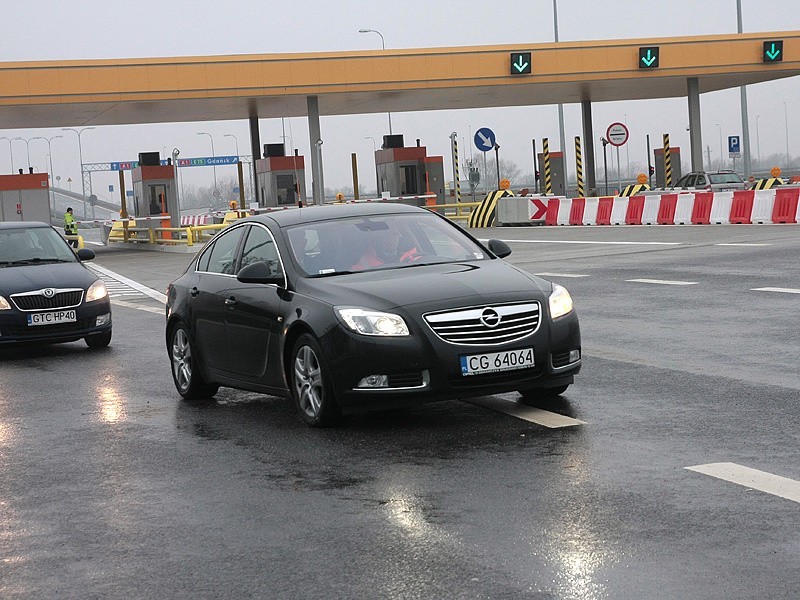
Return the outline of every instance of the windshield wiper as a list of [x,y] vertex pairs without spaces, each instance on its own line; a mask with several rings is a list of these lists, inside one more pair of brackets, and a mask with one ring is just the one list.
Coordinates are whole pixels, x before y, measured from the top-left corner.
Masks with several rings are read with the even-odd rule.
[[15,261],[6,261],[6,265],[26,265],[33,264],[50,263],[54,262],[58,263],[65,262],[71,262],[73,261],[57,258],[42,258],[36,257],[36,258],[13,260]]

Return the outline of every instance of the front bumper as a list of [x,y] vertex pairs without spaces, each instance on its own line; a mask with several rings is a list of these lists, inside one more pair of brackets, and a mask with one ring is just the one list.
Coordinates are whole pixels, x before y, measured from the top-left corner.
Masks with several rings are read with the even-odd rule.
[[[47,325],[28,326],[27,317],[29,313],[15,310],[7,311],[0,311],[0,347],[7,345],[22,343],[61,343],[75,341],[91,335],[104,333],[112,330],[112,324],[110,302],[106,301],[98,301],[87,304],[83,304],[76,308],[76,322]],[[98,319],[102,323],[98,326]]]

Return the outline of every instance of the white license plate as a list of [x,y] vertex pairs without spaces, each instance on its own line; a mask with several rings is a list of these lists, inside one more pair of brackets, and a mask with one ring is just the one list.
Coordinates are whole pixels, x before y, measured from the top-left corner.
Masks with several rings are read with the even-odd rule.
[[464,376],[497,372],[527,368],[534,366],[534,352],[533,348],[520,349],[501,352],[472,355],[465,355],[460,357],[461,368],[461,372]]
[[32,313],[27,315],[28,326],[32,326],[47,325],[74,322],[76,321],[76,310],[63,310],[61,311],[43,313]]

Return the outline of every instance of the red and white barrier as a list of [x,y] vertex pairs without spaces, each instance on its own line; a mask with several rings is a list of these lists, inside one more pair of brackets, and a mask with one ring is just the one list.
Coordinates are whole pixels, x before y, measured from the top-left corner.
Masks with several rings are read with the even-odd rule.
[[207,214],[200,214],[198,215],[185,215],[181,217],[181,227],[204,225],[208,223],[209,215]]
[[627,224],[644,225],[667,224],[757,224],[800,223],[800,187],[785,187],[766,190],[747,190],[731,192],[703,192],[681,193],[669,192],[627,197],[598,197],[576,198],[550,197],[541,199],[547,202],[545,225],[616,225]]

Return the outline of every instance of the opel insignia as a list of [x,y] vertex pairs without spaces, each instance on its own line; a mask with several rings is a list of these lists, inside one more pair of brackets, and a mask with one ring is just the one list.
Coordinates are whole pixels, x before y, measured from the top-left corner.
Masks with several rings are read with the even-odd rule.
[[293,398],[304,421],[313,427],[331,425],[342,413],[396,407],[415,403],[517,391],[525,398],[564,393],[582,366],[579,323],[569,294],[565,288],[527,273],[503,260],[512,250],[502,240],[490,240],[485,246],[457,225],[426,209],[395,204],[366,203],[283,210],[245,219],[218,234],[168,288],[166,312],[166,343],[176,390],[186,399],[209,398],[224,386]]

